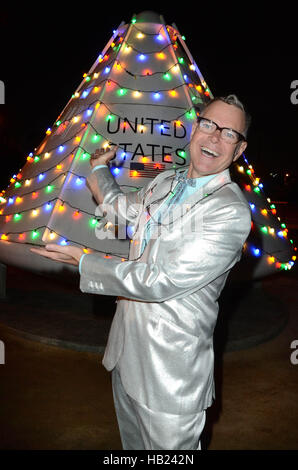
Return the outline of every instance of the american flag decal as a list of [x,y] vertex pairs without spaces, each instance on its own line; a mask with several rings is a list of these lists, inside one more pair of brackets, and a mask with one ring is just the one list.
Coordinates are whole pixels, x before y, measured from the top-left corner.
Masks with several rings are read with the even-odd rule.
[[163,171],[164,169],[165,171],[165,164],[164,164],[157,162],[144,163],[136,162],[131,162],[130,165],[130,172],[129,176],[132,177],[140,177],[153,178]]

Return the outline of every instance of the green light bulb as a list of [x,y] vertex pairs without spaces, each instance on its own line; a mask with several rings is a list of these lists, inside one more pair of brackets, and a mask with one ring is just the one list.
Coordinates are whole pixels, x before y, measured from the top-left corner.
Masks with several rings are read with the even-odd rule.
[[100,140],[100,136],[97,134],[93,136],[92,141],[95,143],[99,141]]

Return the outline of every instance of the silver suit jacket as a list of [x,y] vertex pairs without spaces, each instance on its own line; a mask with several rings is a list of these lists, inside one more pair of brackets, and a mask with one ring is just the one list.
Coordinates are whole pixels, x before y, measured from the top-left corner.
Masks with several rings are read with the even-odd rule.
[[231,181],[228,169],[218,174],[184,202],[183,211],[178,205],[174,211],[173,219],[160,227],[152,235],[143,253],[140,252],[144,229],[149,213],[152,218],[160,204],[175,187],[175,170],[167,170],[160,174],[146,187],[137,192],[123,193],[106,167],[95,171],[98,180],[99,198],[109,219],[114,219],[117,214],[119,224],[128,222],[133,230],[129,260],[107,259],[97,254],[86,255],[81,262],[80,290],[84,292],[106,295],[118,296],[117,306],[103,360],[103,364],[107,370],[112,370],[117,364],[125,390],[131,397],[153,410],[178,414],[199,412],[210,406],[214,397],[214,366],[213,333],[218,313],[218,299],[231,269],[241,257],[243,245],[251,229],[251,216],[250,207],[237,184]]

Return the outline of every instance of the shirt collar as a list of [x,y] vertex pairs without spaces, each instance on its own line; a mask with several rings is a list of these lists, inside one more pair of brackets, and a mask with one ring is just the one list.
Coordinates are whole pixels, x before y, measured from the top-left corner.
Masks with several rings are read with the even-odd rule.
[[175,180],[178,181],[195,188],[198,188],[205,184],[215,176],[215,174],[194,178],[187,178],[187,174],[188,170],[187,169],[182,172],[177,172],[175,176]]

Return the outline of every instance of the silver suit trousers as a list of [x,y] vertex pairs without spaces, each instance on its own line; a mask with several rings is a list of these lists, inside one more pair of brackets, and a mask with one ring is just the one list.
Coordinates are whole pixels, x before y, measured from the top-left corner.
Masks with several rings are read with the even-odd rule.
[[126,393],[122,384],[120,375],[116,367],[112,372],[112,383],[114,402],[123,450],[201,450],[200,437],[204,427],[206,416],[206,412],[202,411],[198,413],[181,415],[177,414],[154,411],[144,405],[137,402]]

